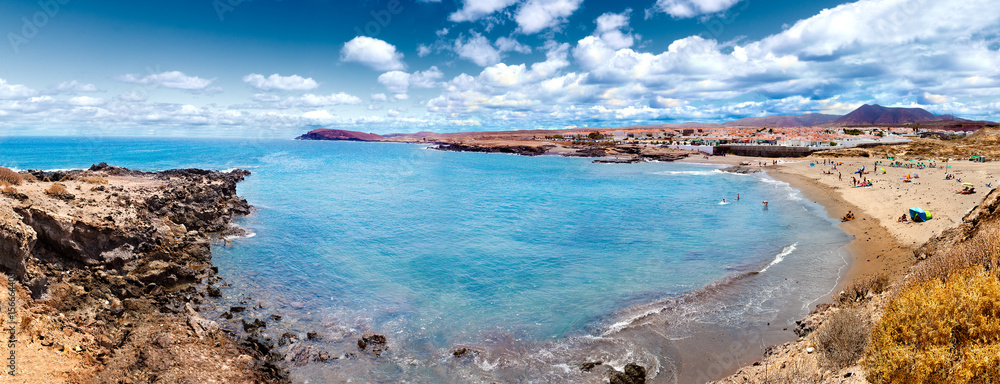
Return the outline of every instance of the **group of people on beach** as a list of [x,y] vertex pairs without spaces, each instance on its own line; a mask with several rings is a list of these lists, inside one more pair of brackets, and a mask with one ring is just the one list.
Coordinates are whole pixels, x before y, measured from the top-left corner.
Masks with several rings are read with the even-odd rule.
[[[912,163],[905,163],[898,161],[894,161],[896,162],[891,162],[886,166],[890,167],[905,168],[915,168],[919,169],[932,168],[937,168],[937,163],[929,163],[927,164],[920,162],[914,164]],[[885,165],[880,161],[876,161],[875,164],[876,166],[881,165]]]

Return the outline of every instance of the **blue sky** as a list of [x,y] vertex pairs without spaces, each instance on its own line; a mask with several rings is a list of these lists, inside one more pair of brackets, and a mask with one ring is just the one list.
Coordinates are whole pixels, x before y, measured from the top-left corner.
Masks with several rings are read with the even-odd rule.
[[0,7],[0,134],[84,134],[290,137],[315,127],[332,127],[378,133],[609,126],[688,121],[712,122],[775,114],[846,113],[864,103],[917,107],[967,118],[1000,120],[1000,7],[988,0],[778,1],[756,0],[470,0],[341,2],[318,0],[156,0],[131,2],[99,0],[5,1]]

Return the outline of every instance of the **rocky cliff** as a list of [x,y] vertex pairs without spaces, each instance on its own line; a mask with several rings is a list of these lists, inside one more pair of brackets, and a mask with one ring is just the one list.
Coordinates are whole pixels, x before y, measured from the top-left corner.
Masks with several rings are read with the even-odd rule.
[[243,383],[283,381],[281,371],[274,366],[271,355],[225,333],[220,325],[199,315],[198,307],[219,295],[217,269],[211,265],[211,243],[221,236],[239,234],[242,230],[232,225],[233,216],[249,214],[252,207],[236,193],[236,185],[251,173],[241,170],[220,172],[191,169],[146,173],[100,164],[82,171],[60,172],[28,171],[22,185],[4,187],[0,196],[0,270],[9,274],[18,297],[15,309],[20,319],[15,352],[22,355],[16,371],[27,377],[42,377],[44,382],[222,382]]

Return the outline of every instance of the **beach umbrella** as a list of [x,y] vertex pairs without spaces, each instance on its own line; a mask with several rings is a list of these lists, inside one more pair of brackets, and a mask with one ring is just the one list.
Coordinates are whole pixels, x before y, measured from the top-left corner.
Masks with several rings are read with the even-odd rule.
[[909,210],[909,214],[912,221],[917,222],[924,222],[931,218],[930,213],[918,207],[911,207]]

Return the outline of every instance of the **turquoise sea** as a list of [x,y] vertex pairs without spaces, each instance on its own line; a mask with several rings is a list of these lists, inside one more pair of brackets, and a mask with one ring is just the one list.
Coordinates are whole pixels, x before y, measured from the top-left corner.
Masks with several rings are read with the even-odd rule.
[[[216,314],[242,300],[260,304],[250,314],[263,318],[275,312],[284,318],[269,324],[266,333],[276,340],[283,333],[316,331],[324,338],[316,344],[336,357],[358,352],[354,341],[366,330],[387,335],[390,351],[378,359],[356,356],[292,369],[296,382],[600,382],[604,375],[580,372],[579,362],[600,360],[620,369],[626,362],[641,361],[656,382],[670,382],[677,370],[678,354],[669,344],[716,326],[751,327],[766,323],[791,324],[832,291],[847,260],[842,248],[850,239],[820,206],[806,200],[794,189],[767,176],[720,173],[715,166],[678,163],[593,164],[589,159],[444,152],[407,144],[240,139],[56,138],[0,137],[0,165],[18,169],[84,169],[97,162],[149,171],[177,168],[249,169],[252,173],[238,190],[257,210],[237,223],[254,234],[214,245],[213,260],[228,285]],[[478,351],[473,357],[455,358],[450,352],[463,346]]]

